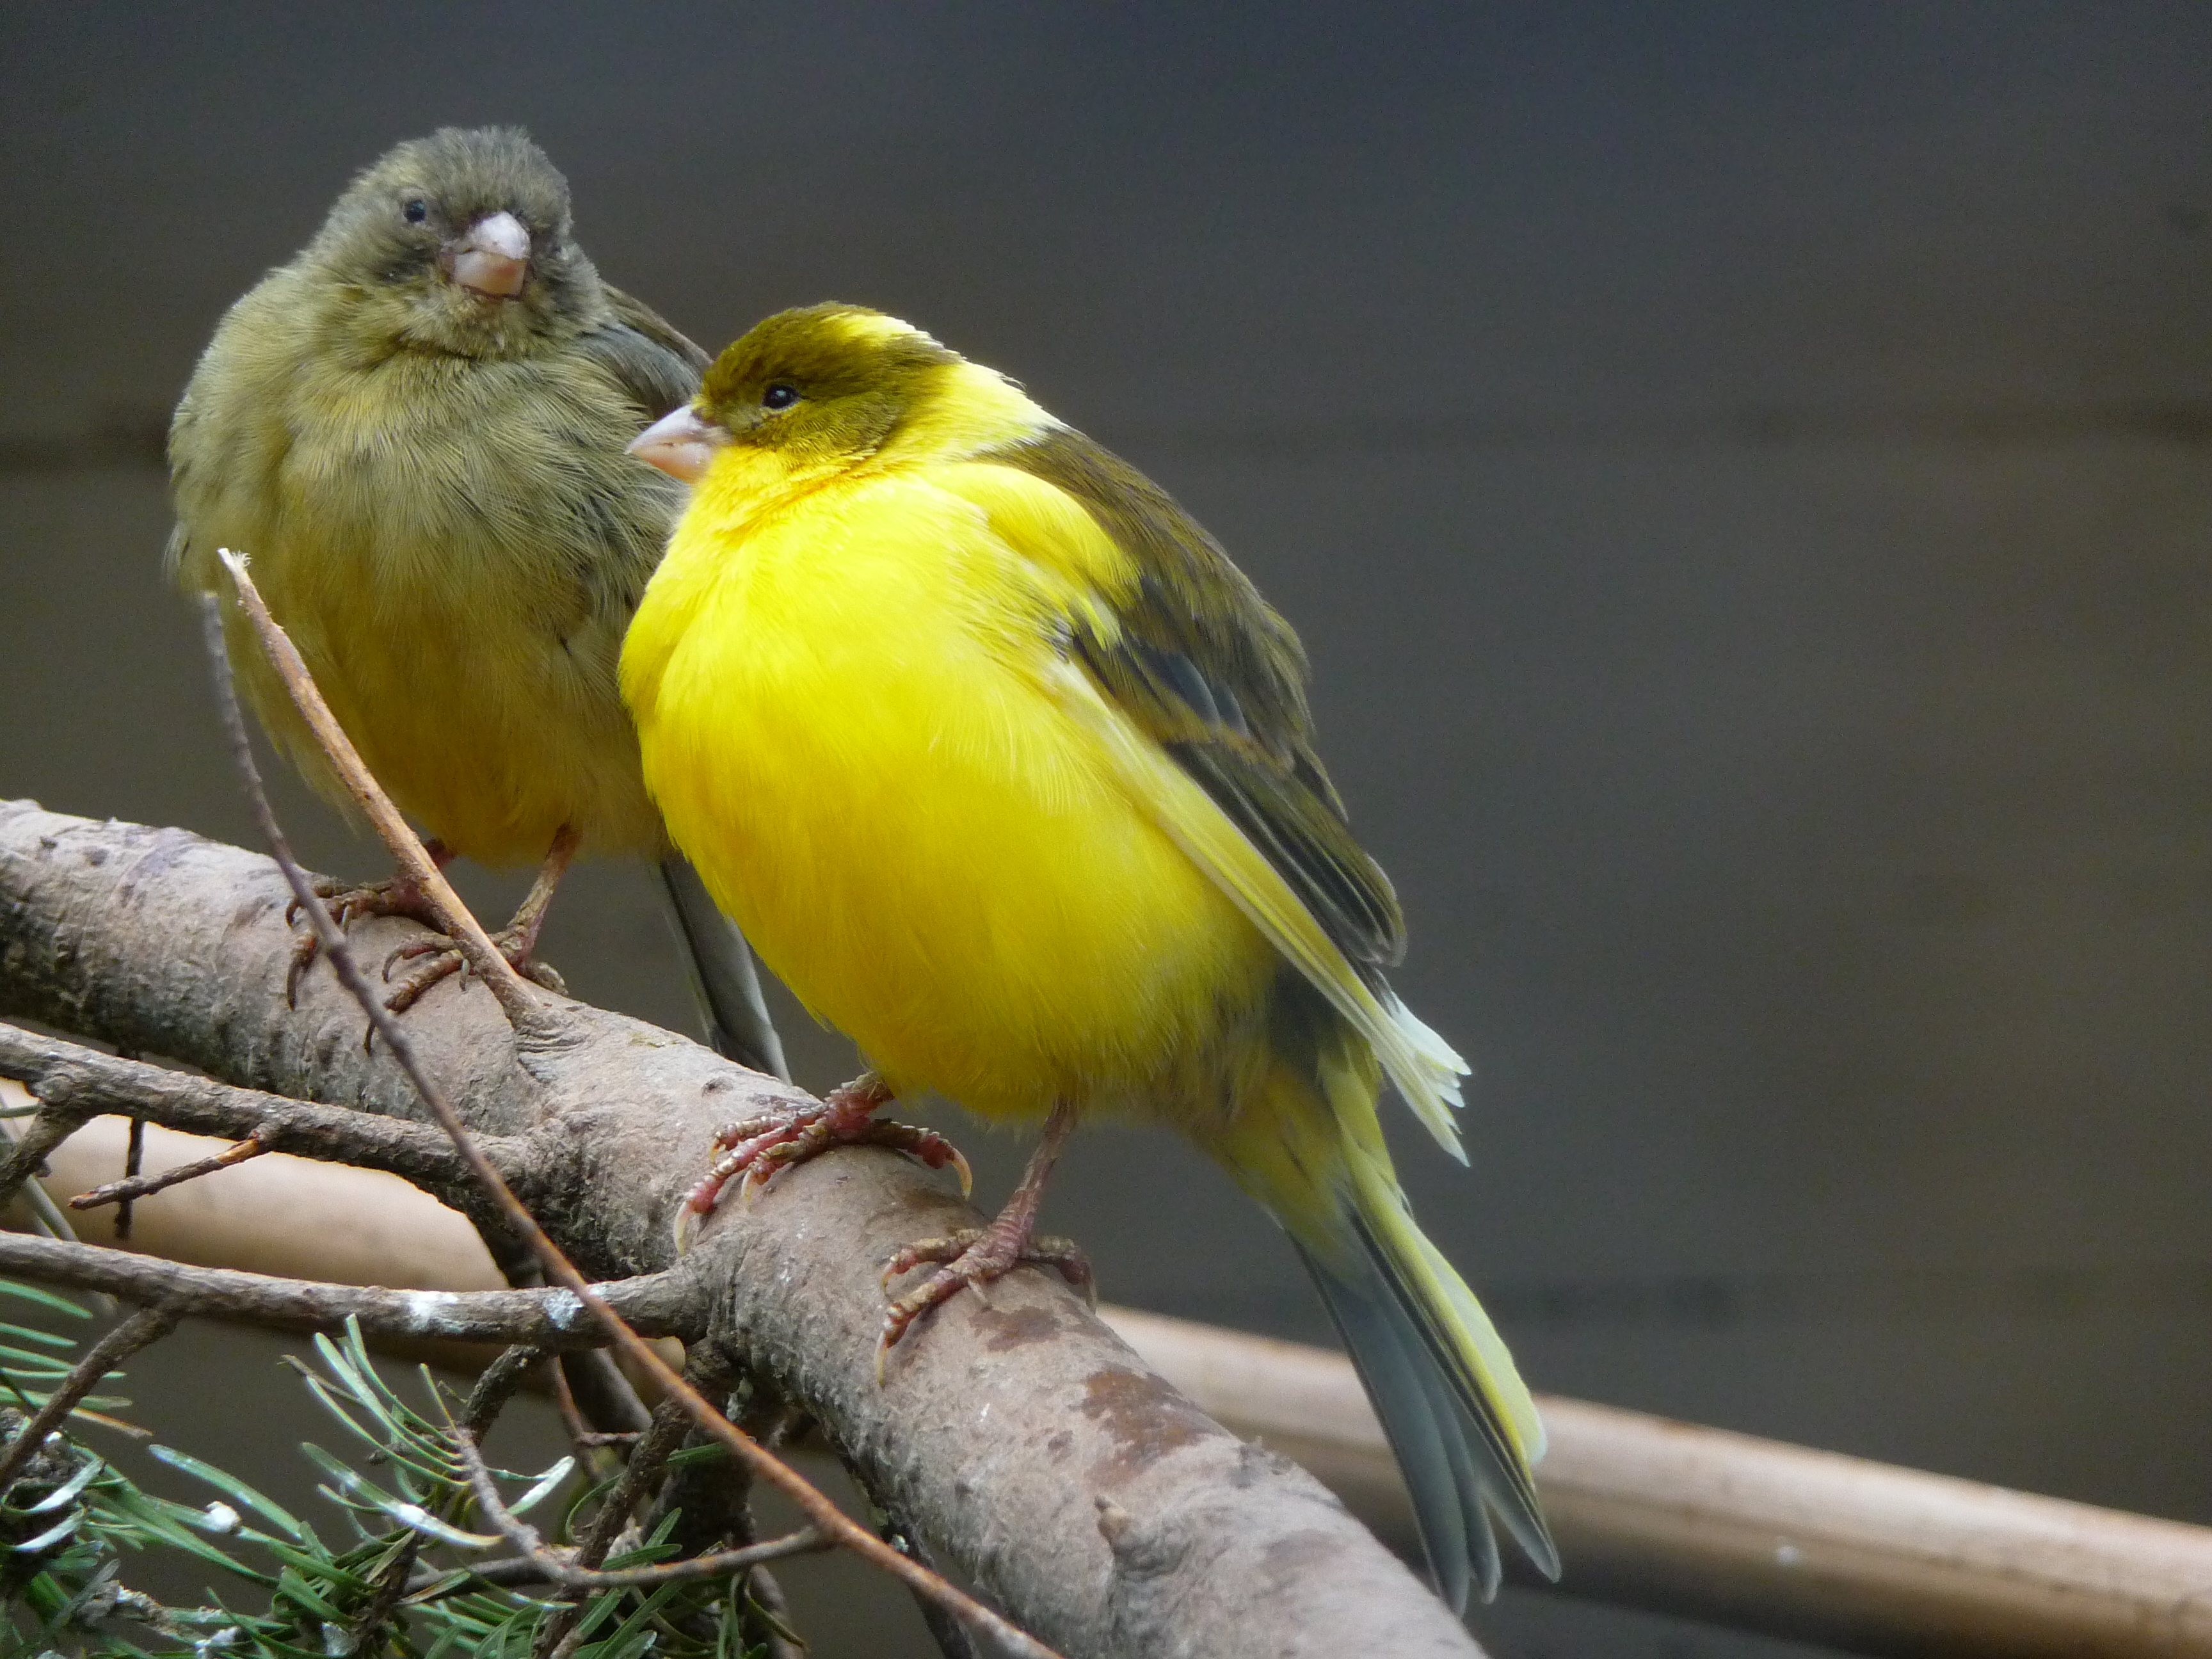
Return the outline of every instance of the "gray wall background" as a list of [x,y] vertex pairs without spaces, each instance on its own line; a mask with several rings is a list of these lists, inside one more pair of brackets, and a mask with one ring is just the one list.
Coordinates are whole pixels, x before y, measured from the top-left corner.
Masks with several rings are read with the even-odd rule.
[[[159,580],[165,485],[150,441],[222,307],[304,240],[353,167],[441,122],[526,124],[572,179],[580,235],[604,270],[712,348],[779,306],[844,297],[909,315],[1152,471],[1213,528],[1308,639],[1326,754],[1414,920],[1406,997],[1479,1061],[1469,1173],[1401,1141],[1424,1223],[1491,1299],[1536,1386],[2094,1501],[2212,1522],[2212,1243],[2206,1229],[2212,1037],[2212,12],[2196,6],[745,7],[11,7],[0,15],[0,791],[250,841],[215,734],[188,612]],[[1225,1184],[1176,1145],[1108,1130],[1078,1143],[1047,1219],[1085,1238],[1115,1300],[1317,1340],[1327,1333],[1286,1251]],[[588,869],[556,909],[548,951],[583,994],[689,1029],[678,972],[639,872]],[[1752,1652],[1760,1645],[1518,1597],[1486,1628],[1502,1651]],[[367,876],[380,860],[295,790],[283,805],[314,860]],[[1022,1154],[949,1112],[996,1195]],[[801,1045],[817,1085],[852,1066],[826,1036]]]

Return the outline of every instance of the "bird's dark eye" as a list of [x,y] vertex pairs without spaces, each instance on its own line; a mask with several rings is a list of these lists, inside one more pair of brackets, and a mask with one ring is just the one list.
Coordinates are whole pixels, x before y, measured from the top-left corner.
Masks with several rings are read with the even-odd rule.
[[799,401],[800,394],[795,386],[787,382],[777,382],[768,386],[762,397],[763,407],[773,412],[788,409]]
[[422,223],[427,219],[428,211],[426,201],[417,198],[407,201],[403,209],[403,216],[406,222],[411,223]]

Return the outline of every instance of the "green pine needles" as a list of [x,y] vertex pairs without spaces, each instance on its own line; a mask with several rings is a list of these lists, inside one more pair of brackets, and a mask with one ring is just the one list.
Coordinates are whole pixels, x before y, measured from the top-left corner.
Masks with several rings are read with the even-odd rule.
[[[757,1659],[744,1637],[766,1615],[749,1596],[747,1568],[642,1583],[592,1584],[571,1568],[574,1547],[620,1486],[625,1506],[641,1485],[618,1468],[593,1481],[568,1457],[536,1474],[471,1466],[459,1403],[420,1367],[421,1399],[411,1405],[380,1375],[354,1325],[338,1340],[314,1338],[315,1364],[290,1362],[343,1434],[341,1453],[306,1443],[301,1449],[325,1478],[318,1489],[339,1511],[322,1529],[239,1480],[180,1450],[154,1445],[150,1455],[210,1491],[204,1508],[146,1492],[80,1438],[80,1427],[129,1402],[91,1395],[33,1456],[0,1501],[0,1659],[76,1655],[185,1659],[453,1659],[557,1654],[565,1659]],[[0,1322],[0,1445],[10,1440],[73,1370],[77,1339],[46,1326],[91,1317],[74,1299],[1,1279],[0,1294],[34,1323]],[[659,1565],[674,1557],[680,1512],[665,1505],[623,1526],[598,1569],[601,1577]],[[204,1603],[169,1606],[128,1585],[134,1562],[157,1554],[199,1565],[210,1576]],[[707,1446],[676,1451],[664,1467],[669,1474],[723,1453]],[[550,1508],[559,1516],[544,1537],[519,1518]],[[503,1514],[488,1516],[478,1480],[489,1480]]]

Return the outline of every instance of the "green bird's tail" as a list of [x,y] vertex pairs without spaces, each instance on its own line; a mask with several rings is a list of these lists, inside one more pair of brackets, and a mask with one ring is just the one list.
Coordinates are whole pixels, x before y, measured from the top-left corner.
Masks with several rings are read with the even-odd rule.
[[1447,1603],[1462,1613],[1474,1589],[1486,1601],[1495,1594],[1503,1570],[1493,1517],[1547,1577],[1558,1577],[1559,1559],[1540,1511],[1530,1471],[1545,1448],[1541,1421],[1504,1342],[1462,1279],[1418,1227],[1398,1183],[1377,1122],[1378,1067],[1357,1041],[1338,1026],[1309,1067],[1272,1055],[1258,1099],[1246,1103],[1210,1149],[1290,1233],[1342,1337],[1404,1474],[1435,1584]]
[[661,860],[659,866],[670,918],[684,951],[694,991],[706,1020],[710,1045],[725,1058],[786,1081],[791,1080],[785,1056],[765,1002],[750,949],[737,925],[718,909],[692,865],[679,854],[672,853]]

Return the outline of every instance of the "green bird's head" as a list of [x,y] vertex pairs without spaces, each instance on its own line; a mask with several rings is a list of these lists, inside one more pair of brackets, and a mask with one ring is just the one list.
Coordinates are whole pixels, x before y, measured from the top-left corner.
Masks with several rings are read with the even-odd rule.
[[399,144],[359,175],[338,201],[301,259],[336,292],[348,326],[366,350],[415,349],[470,357],[520,356],[574,336],[606,308],[597,271],[573,240],[566,179],[520,128],[448,129]]
[[960,356],[918,328],[866,307],[830,302],[770,316],[726,349],[708,371],[697,398],[646,431],[629,447],[633,453],[679,478],[696,482],[720,449],[733,447],[775,452],[795,471],[835,470],[892,451],[915,459],[1006,438],[1011,428],[1033,428],[1050,422],[1011,381]]

